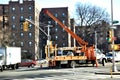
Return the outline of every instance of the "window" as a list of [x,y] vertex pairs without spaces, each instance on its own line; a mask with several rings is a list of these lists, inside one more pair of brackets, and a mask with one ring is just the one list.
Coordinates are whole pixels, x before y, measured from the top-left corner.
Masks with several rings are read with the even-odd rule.
[[15,33],[12,33],[12,36],[15,37],[16,36]]
[[32,7],[30,6],[28,8],[30,13],[31,11],[32,13]]
[[17,28],[16,27],[13,23],[12,28],[13,29]]
[[31,38],[32,37],[32,33],[29,33],[29,37]]
[[62,44],[64,48],[65,44],[65,43]]
[[20,21],[24,22],[22,21],[24,21],[24,16],[20,16]]
[[15,7],[12,7],[12,12],[15,12]]
[[32,20],[32,16],[28,16],[28,19]]
[[58,15],[59,14],[55,13],[55,17],[58,17]]
[[12,45],[15,46],[15,42],[12,42]]
[[33,28],[32,27],[32,24],[29,24],[29,29]]
[[58,36],[55,36],[55,39],[58,40]]
[[20,9],[20,12],[23,12],[24,8],[22,6]]
[[51,21],[48,21],[48,24],[51,24]]
[[32,46],[32,42],[29,42],[29,46]]
[[12,21],[15,21],[15,16],[12,16]]
[[66,32],[64,31],[66,30],[62,29],[63,32]]
[[63,20],[62,23],[65,24],[65,20]]
[[62,36],[63,40],[65,40],[65,35]]
[[55,28],[55,32],[59,31],[58,30],[58,28]]
[[20,37],[23,37],[25,35],[22,33],[20,33]]
[[23,42],[20,42],[20,45],[23,46],[24,46]]
[[65,13],[62,13],[62,17],[65,17]]
[[57,21],[55,21],[55,25],[58,25]]

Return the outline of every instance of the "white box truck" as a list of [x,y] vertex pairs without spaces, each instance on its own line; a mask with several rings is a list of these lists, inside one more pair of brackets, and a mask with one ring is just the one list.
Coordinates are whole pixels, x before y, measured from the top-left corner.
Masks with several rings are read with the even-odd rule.
[[21,61],[21,48],[19,47],[0,47],[0,70],[3,71],[5,69],[9,69],[9,68],[13,69],[17,69],[19,66],[18,65]]

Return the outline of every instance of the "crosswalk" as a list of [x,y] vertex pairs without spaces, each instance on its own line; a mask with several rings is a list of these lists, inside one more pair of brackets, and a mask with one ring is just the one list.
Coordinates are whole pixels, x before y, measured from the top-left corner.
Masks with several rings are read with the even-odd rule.
[[[76,68],[70,69],[72,68],[68,69],[70,68],[64,69],[42,69],[38,68],[40,69],[36,68],[32,69],[21,68],[18,70],[5,72],[1,74],[0,73],[1,77],[0,75],[0,80],[120,80],[120,75],[114,75],[112,76],[113,78],[112,77],[111,79],[111,75],[103,75],[95,74],[95,72],[103,71],[108,70],[110,69],[103,69],[99,68],[87,67],[86,68],[82,67],[80,68]],[[10,76],[5,76],[7,75],[8,75]],[[12,75],[9,74],[11,73]],[[2,76],[3,74],[4,76]]]
[[55,76],[51,77],[37,78],[29,78],[15,79],[11,79],[14,80],[98,80],[96,79],[101,80],[120,80],[120,77],[115,77],[114,75],[114,78],[107,77],[103,76],[97,76],[91,77],[86,75],[86,77],[81,78],[83,77],[79,78],[81,77],[75,77],[77,76],[73,77],[72,75],[70,76],[66,76],[68,77],[62,76]]
[[41,77],[25,78],[13,79],[11,80],[98,80],[96,79],[101,80],[120,80],[120,76],[118,75],[114,75],[112,79],[110,75],[94,75],[96,74],[87,75],[75,73],[70,73],[68,74],[63,74],[65,75],[61,74],[55,75],[45,76],[45,75]]

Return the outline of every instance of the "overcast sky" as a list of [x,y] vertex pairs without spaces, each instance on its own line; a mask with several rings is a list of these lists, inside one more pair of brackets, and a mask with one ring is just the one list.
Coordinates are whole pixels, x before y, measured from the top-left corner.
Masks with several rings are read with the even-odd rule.
[[[101,8],[106,9],[106,10],[111,16],[111,0],[35,0],[37,3],[41,8],[56,7],[69,7],[70,12],[69,12],[71,17],[73,17],[75,9],[75,6],[77,2],[87,3],[98,6],[99,7],[103,7]],[[113,0],[113,20],[118,20],[120,23],[120,14],[119,16],[120,12],[120,7],[119,3],[120,5],[120,0]],[[8,4],[8,3],[10,0],[0,0],[0,4]],[[11,0],[13,1],[18,1],[16,0]]]

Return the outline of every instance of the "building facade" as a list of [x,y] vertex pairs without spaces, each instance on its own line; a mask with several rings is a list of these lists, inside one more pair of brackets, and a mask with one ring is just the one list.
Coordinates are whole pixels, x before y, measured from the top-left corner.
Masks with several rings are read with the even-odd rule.
[[[39,24],[39,10],[40,12],[39,8],[36,3],[35,0],[22,0],[14,1],[10,0],[9,3],[9,4],[3,6],[1,3],[0,8],[0,27],[5,27],[7,25],[10,29],[11,27],[11,35],[13,39],[12,44],[11,42],[11,46],[16,46],[21,47],[22,54],[22,58],[36,59],[39,58],[39,28],[38,30]],[[35,24],[29,23],[29,30],[27,32],[23,31],[23,22],[24,22],[26,18],[30,20],[32,20],[36,23]],[[8,19],[8,24],[6,24],[6,23]],[[6,15],[7,12],[7,17]],[[38,26],[35,26],[36,25]]]
[[[53,44],[57,44],[57,47],[66,47],[71,46],[70,39],[70,35],[56,22],[48,16],[49,15],[43,13],[43,10],[47,9],[48,10],[57,18],[65,25],[69,28],[70,28],[69,23],[69,18],[68,7],[58,7],[56,8],[44,8],[41,10],[40,17],[40,25],[41,23],[40,27],[47,33],[48,31],[48,27],[46,26],[53,26],[51,27],[50,28],[50,40],[53,41]],[[44,54],[41,56],[44,56],[45,52],[44,50],[45,46],[47,43],[47,36],[43,33],[40,31],[40,44],[41,54]]]

